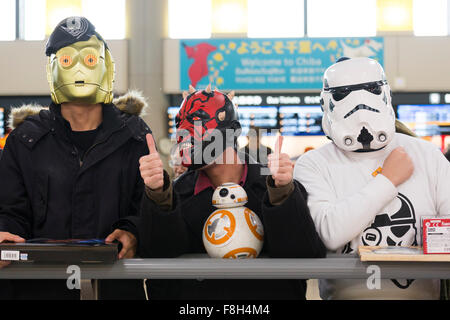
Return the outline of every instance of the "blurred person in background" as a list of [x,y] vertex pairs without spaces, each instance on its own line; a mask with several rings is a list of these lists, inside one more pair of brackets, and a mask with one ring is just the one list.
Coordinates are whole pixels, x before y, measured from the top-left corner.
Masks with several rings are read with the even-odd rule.
[[450,160],[450,146],[447,146],[447,150],[445,151],[444,155],[449,162]]
[[268,155],[274,152],[271,148],[261,144],[261,136],[264,130],[257,126],[251,125],[249,129],[248,138],[248,144],[241,150],[252,158],[257,162],[263,165],[267,165],[268,161]]
[[169,165],[172,168],[173,172],[173,179],[175,179],[182,175],[183,173],[187,171],[187,167],[183,166],[182,163],[182,158],[181,160],[179,149],[177,144],[175,144],[172,149],[170,154]]
[[9,135],[9,132],[8,132],[4,135],[6,136],[0,137],[0,150],[4,149],[8,135]]
[[10,130],[11,129],[7,129],[4,137],[0,137],[0,159],[1,159],[4,147],[5,147],[6,141],[8,137]]

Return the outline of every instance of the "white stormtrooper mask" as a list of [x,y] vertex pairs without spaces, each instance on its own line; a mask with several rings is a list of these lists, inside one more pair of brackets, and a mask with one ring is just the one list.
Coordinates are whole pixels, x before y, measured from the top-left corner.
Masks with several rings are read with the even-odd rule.
[[385,78],[384,70],[378,62],[369,58],[345,58],[332,65],[325,71],[321,98],[321,102],[324,114],[322,120],[323,131],[341,149],[345,151],[371,151],[381,149],[391,141],[395,133],[395,116],[391,101],[391,95],[390,88]]

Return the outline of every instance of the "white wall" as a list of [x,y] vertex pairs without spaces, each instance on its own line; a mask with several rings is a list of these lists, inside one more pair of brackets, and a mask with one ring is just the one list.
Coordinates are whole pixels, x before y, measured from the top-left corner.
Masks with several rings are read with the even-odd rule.
[[[450,91],[450,36],[445,37],[408,37],[386,38],[386,50],[385,57],[388,59],[394,58],[394,63],[388,65],[386,72],[389,82],[393,84],[393,89],[408,91]],[[404,80],[404,87],[395,88],[395,77],[402,77]]]
[[[45,41],[0,41],[0,95],[10,96],[13,95],[49,95],[49,88],[46,76],[46,68],[47,58],[45,55]],[[116,71],[115,92],[122,93],[126,92],[128,88],[128,45],[127,40],[109,40],[107,42],[116,64]]]

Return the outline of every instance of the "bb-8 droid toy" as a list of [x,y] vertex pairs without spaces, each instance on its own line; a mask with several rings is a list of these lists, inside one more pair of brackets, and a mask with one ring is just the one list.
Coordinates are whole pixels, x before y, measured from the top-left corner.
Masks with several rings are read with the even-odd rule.
[[245,207],[248,200],[246,192],[240,185],[233,183],[226,183],[216,188],[212,198],[212,203],[217,209],[208,218],[204,225],[202,235],[204,245],[206,250],[210,257],[217,258],[256,258],[259,254],[262,248],[264,239],[264,233],[263,226],[258,216],[251,210]]

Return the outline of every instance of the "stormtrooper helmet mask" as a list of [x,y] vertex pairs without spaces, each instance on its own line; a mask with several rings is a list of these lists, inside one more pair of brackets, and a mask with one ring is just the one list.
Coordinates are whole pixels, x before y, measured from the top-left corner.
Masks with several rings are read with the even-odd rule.
[[338,62],[329,67],[324,73],[323,88],[321,94],[321,101],[323,112],[322,124],[325,134],[341,149],[345,151],[371,151],[378,150],[386,146],[392,139],[395,133],[395,116],[391,100],[391,92],[386,80],[383,68],[377,61],[369,58],[341,58]]

